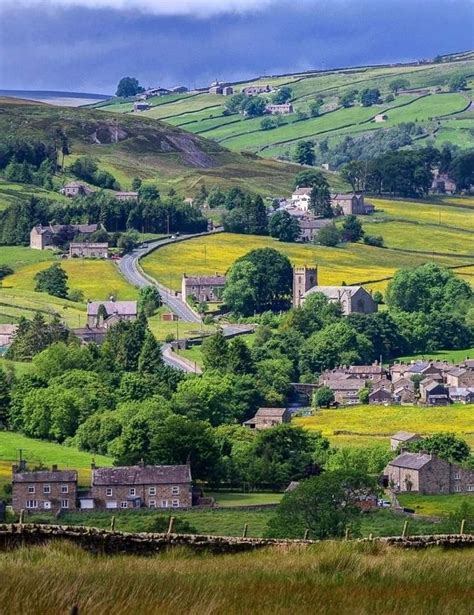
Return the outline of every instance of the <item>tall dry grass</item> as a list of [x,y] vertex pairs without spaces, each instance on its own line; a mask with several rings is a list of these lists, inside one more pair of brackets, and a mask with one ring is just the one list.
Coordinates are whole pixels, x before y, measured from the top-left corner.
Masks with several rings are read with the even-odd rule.
[[164,555],[152,557],[119,556],[113,557],[93,556],[66,542],[0,553],[0,612],[4,615],[16,615],[69,613],[74,606],[87,615],[155,614],[228,615],[254,613],[392,614],[471,615],[474,602],[474,561],[472,550],[452,551],[433,549],[422,551],[405,551],[376,544],[326,543],[309,547],[289,547],[229,556],[193,555],[185,550],[174,550]]

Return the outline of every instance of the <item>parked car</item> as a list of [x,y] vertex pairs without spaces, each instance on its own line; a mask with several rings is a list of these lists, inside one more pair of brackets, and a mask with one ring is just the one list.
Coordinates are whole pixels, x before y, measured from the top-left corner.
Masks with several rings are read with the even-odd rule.
[[377,506],[381,508],[390,508],[391,506],[391,502],[387,500],[381,499],[379,499],[377,503]]

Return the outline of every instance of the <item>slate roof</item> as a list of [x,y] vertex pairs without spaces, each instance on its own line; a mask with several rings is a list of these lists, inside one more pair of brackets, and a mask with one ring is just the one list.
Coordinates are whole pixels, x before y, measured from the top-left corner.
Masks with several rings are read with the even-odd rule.
[[127,485],[158,484],[177,484],[190,483],[192,480],[190,467],[187,465],[162,465],[160,466],[132,466],[120,467],[98,468],[94,469],[92,473],[92,486]]
[[310,195],[312,188],[310,187],[299,187],[291,194],[301,196],[307,195]]
[[186,286],[192,285],[207,286],[211,285],[216,286],[224,286],[226,282],[226,276],[215,275],[217,276],[201,276],[185,277],[185,282]]
[[109,316],[116,314],[121,315],[137,315],[137,301],[105,301],[89,302],[87,305],[87,314],[90,316],[96,316],[101,305],[104,306]]
[[46,470],[44,471],[18,472],[13,474],[13,483],[32,483],[65,482],[73,482],[77,481],[77,471],[73,470],[64,470],[50,471]]
[[425,362],[417,362],[410,366],[407,371],[411,373],[421,373],[428,368],[429,368],[430,364],[431,363]]
[[355,197],[359,198],[361,195],[354,193],[338,193],[334,194],[331,194],[331,199],[334,200],[343,200],[350,201]]
[[61,225],[49,225],[45,226],[39,225],[35,226],[34,228],[38,234],[42,234],[46,232],[51,232],[55,234],[59,233],[64,227],[70,226],[79,233],[86,234],[91,234],[98,230],[98,224],[79,224]]
[[391,461],[389,464],[391,466],[409,469],[418,470],[422,468],[431,461],[432,458],[431,455],[424,453],[412,453],[406,452],[401,454]]
[[397,440],[401,442],[407,441],[413,438],[414,437],[419,437],[419,435],[415,433],[402,431],[399,431],[391,436],[391,439]]
[[350,366],[348,372],[354,374],[363,374],[367,373],[372,374],[381,374],[383,371],[383,367],[378,364],[376,365],[362,365]]
[[344,295],[351,296],[356,294],[361,289],[367,292],[362,286],[315,286],[306,291],[305,296],[317,292],[321,293],[330,299],[334,299],[338,300]]
[[280,418],[285,414],[287,409],[285,408],[264,407],[260,407],[257,411],[254,418],[258,417],[261,418],[277,417]]
[[357,378],[350,378],[346,379],[342,379],[330,380],[327,382],[327,386],[336,391],[349,390],[359,390],[364,388],[365,384],[363,379]]

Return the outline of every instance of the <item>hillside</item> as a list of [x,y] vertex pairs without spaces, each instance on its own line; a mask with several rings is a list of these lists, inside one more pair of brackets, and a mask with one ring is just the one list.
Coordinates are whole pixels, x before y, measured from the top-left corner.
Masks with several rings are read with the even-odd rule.
[[[474,113],[471,105],[474,82],[474,57],[471,52],[447,57],[440,63],[429,63],[376,67],[365,67],[271,77],[260,77],[250,82],[235,84],[234,91],[239,92],[243,86],[268,84],[274,88],[289,86],[292,91],[293,114],[282,116],[282,124],[269,130],[261,130],[261,117],[250,119],[240,114],[223,115],[227,98],[201,91],[180,95],[175,94],[148,99],[153,108],[139,113],[141,117],[154,118],[210,139],[232,150],[256,153],[267,158],[290,157],[298,141],[310,139],[327,141],[330,148],[347,136],[366,136],[378,131],[396,127],[403,123],[414,122],[417,126],[416,140],[422,143],[428,141],[440,145],[448,141],[461,147],[474,146]],[[356,104],[346,108],[341,107],[338,97],[349,89],[379,88],[383,102],[366,108]],[[102,108],[116,112],[131,113],[132,103],[113,99]],[[389,85],[396,78],[406,79],[409,85],[391,100],[385,101],[390,93]],[[448,83],[453,76],[464,76],[467,81],[467,88],[461,92],[449,92]],[[318,117],[311,117],[310,104],[322,97],[323,103]],[[373,120],[377,114],[386,114],[386,121],[377,123]]]
[[[125,190],[130,188],[132,178],[138,176],[143,179],[156,181],[164,192],[173,187],[185,197],[201,180],[209,185],[218,184],[225,186],[238,185],[270,195],[289,193],[296,167],[231,152],[212,141],[149,118],[108,113],[101,110],[57,107],[25,101],[2,98],[0,102],[0,133],[4,137],[13,136],[50,141],[58,128],[62,129],[70,141],[71,155],[66,157],[65,164],[70,164],[77,156],[87,154],[97,159],[101,169],[109,171],[115,176]],[[16,198],[10,186],[5,197],[0,196],[0,204]]]

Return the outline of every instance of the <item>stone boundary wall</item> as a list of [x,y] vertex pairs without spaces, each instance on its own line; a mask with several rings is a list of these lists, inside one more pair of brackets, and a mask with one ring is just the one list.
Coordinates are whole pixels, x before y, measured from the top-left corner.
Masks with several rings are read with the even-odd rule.
[[[123,554],[150,555],[163,552],[175,546],[186,547],[197,553],[206,552],[217,554],[228,554],[254,550],[273,546],[278,547],[305,546],[322,542],[313,540],[296,540],[244,538],[178,534],[138,533],[125,533],[85,527],[35,524],[0,524],[0,550],[7,550],[21,546],[39,545],[53,540],[68,540],[93,553],[108,554]],[[433,546],[440,546],[449,548],[474,547],[474,534],[464,535],[443,535],[376,538],[371,541],[403,548],[425,548]],[[359,539],[354,542],[370,542],[370,539]]]

